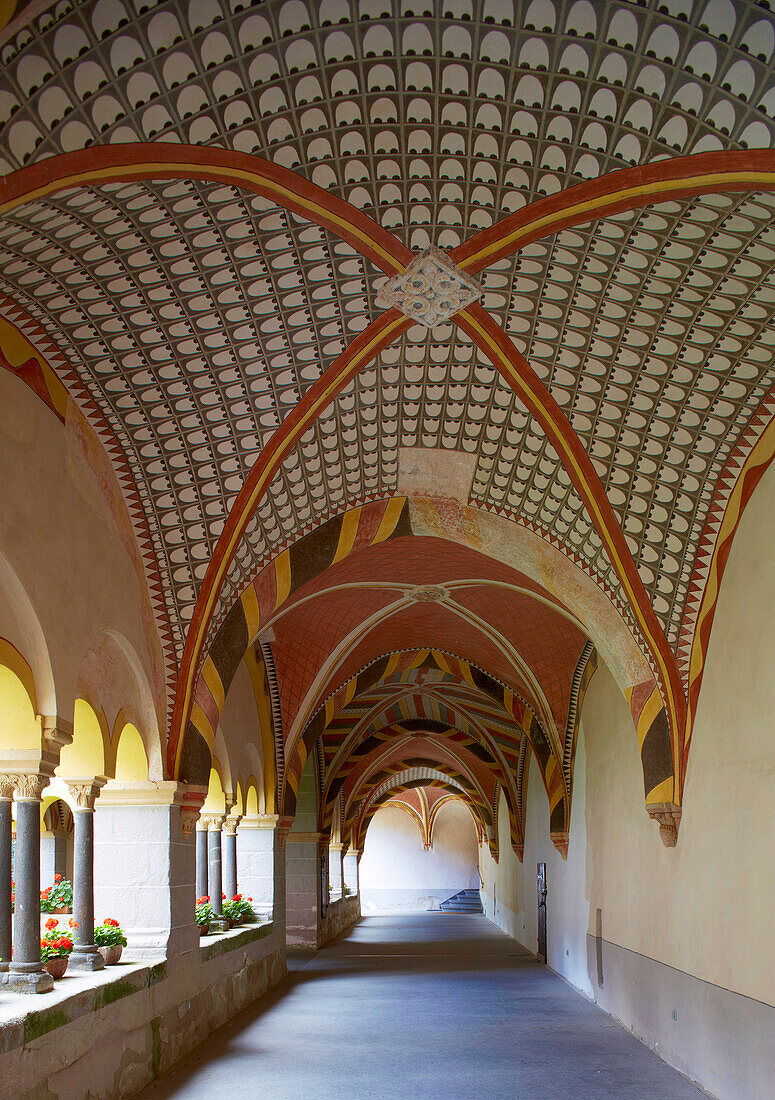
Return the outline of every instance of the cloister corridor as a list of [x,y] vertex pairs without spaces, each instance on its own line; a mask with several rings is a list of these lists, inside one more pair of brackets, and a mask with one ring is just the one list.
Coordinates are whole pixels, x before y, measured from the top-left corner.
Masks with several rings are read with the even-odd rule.
[[248,1094],[282,1100],[331,1100],[344,1096],[382,1100],[438,1095],[448,1098],[575,1100],[689,1100],[704,1094],[503,933],[482,915],[418,913],[368,916],[321,951],[296,955],[289,963],[290,977],[206,1042],[189,1059],[142,1094],[150,1100],[222,1100],[233,1096],[238,1081]]
[[775,1100],[775,0],[0,0],[0,1100],[503,1098]]

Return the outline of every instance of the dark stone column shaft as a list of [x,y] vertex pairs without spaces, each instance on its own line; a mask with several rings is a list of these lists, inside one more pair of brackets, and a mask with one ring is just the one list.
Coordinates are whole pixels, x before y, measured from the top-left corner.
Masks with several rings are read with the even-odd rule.
[[222,871],[223,881],[223,891],[229,901],[237,892],[237,840],[236,833],[223,831],[222,836],[223,851],[222,855],[223,863]]
[[208,890],[214,910],[219,916],[222,912],[222,877],[221,854],[221,829],[209,828],[208,833]]
[[196,829],[196,897],[198,898],[208,894],[208,829]]
[[41,970],[40,934],[40,799],[19,799],[17,803],[17,822],[15,856],[15,908],[13,922],[13,936],[14,956],[9,969],[21,973],[32,973]]
[[11,957],[12,929],[11,885],[12,881],[11,855],[12,845],[12,803],[10,798],[0,798],[0,969],[7,969]]
[[104,960],[94,944],[94,913],[93,810],[78,808],[74,814],[74,863],[73,886],[73,915],[78,926],[74,933],[74,948],[70,964],[76,969],[98,970],[104,968]]

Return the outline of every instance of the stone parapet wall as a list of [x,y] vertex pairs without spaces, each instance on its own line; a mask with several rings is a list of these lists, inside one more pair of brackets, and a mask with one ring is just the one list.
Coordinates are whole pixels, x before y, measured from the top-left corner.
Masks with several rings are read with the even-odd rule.
[[71,994],[62,982],[43,1008],[32,1007],[27,999],[17,1017],[6,1006],[0,1017],[0,1097],[16,1100],[61,1100],[75,1096],[88,1096],[94,1100],[113,1100],[138,1094],[154,1077],[170,1068],[214,1031],[281,981],[286,974],[285,948],[280,934],[271,923],[238,929],[202,943],[192,952],[150,965],[126,964],[86,978],[72,979],[79,986]]
[[326,916],[320,920],[318,940],[318,947],[324,946],[361,919],[360,895],[339,898],[329,905]]

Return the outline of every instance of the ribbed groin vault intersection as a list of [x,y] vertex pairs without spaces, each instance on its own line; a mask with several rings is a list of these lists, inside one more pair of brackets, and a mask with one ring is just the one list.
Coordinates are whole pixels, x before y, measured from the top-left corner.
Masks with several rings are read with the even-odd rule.
[[775,12],[765,0],[0,0],[0,1095],[19,1100],[110,1100],[137,1095],[223,1099],[242,1089],[274,1097],[503,1097],[764,1100],[775,1076],[775,676],[775,422]]

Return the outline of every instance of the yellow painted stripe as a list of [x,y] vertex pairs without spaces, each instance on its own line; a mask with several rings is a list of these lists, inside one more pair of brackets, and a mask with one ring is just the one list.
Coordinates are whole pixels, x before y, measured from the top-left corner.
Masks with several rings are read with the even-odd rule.
[[647,700],[639,717],[637,733],[639,744],[641,747],[650,727],[662,708],[662,702],[660,694],[656,686]]
[[406,499],[405,497],[394,497],[388,503],[376,534],[373,540],[373,544],[375,545],[389,538],[393,532],[400,518]]
[[701,188],[708,186],[717,186],[721,192],[728,185],[750,184],[752,189],[773,182],[772,172],[739,171],[714,173],[704,176],[691,176],[669,181],[658,181],[625,189],[606,196],[598,196],[572,206],[546,214],[516,229],[510,234],[491,243],[470,256],[459,262],[458,266],[463,270],[482,263],[492,254],[506,248],[517,249],[521,240],[542,229],[547,235],[556,223],[588,214],[590,219],[604,217],[606,208],[621,202],[648,197],[653,198],[653,203],[661,203],[671,192],[683,190],[691,184]]
[[222,711],[225,699],[225,693],[222,681],[209,653],[202,664],[202,679],[212,695],[217,707],[219,714]]
[[205,713],[195,699],[192,705],[191,712],[191,722],[203,737],[211,751],[214,745],[215,733]]
[[64,385],[44,357],[18,328],[6,319],[0,316],[0,345],[11,367],[17,369],[31,358],[35,359],[41,369],[50,398],[58,414],[64,419],[67,413],[68,393]]
[[451,669],[445,654],[434,649],[432,652],[433,659],[440,671],[451,674]]
[[349,704],[355,695],[357,688],[357,676],[347,683],[345,687],[344,704],[345,708]]
[[513,715],[514,697],[513,693],[509,688],[504,688],[504,706],[508,713]]
[[471,687],[476,687],[471,668],[467,662],[461,661],[459,665],[461,671],[464,679]]
[[274,737],[270,702],[266,691],[263,661],[258,661],[253,648],[249,647],[244,658],[251,680],[258,717],[262,751],[262,758],[264,762],[263,777],[263,788],[261,792],[261,800],[266,808],[265,813],[276,813],[277,779]]
[[304,197],[259,172],[216,165],[161,162],[148,162],[135,165],[118,165],[72,173],[70,176],[54,179],[12,200],[0,205],[0,213],[6,213],[24,204],[38,200],[60,191],[118,178],[123,180],[136,176],[147,178],[149,173],[157,169],[162,177],[172,169],[174,177],[198,179],[207,173],[208,179],[221,178],[230,183],[242,183],[249,187],[259,185],[268,192],[284,201],[302,207],[317,220],[331,223],[362,242],[368,248],[381,256],[396,272],[404,272],[405,266],[366,233],[344,218],[334,214],[319,203]]
[[243,592],[240,597],[247,625],[248,637],[251,640],[255,637],[258,631],[260,623],[260,611],[256,589],[252,583]]
[[286,550],[276,557],[274,565],[275,569],[276,593],[276,598],[275,609],[279,608],[286,600],[290,591],[291,579],[290,550]]
[[402,655],[399,651],[395,653],[391,654],[386,667],[385,676],[392,676],[396,669],[401,659]]
[[647,806],[660,803],[668,803],[675,802],[674,795],[674,777],[670,776],[659,784],[648,793],[645,800]]
[[690,685],[695,681],[705,663],[700,638],[700,628],[709,611],[715,606],[719,585],[716,558],[717,550],[723,543],[738,522],[742,509],[742,497],[747,471],[770,460],[775,450],[775,420],[767,426],[746,460],[734,486],[715,542],[712,563],[696,624],[690,661],[689,678]]
[[330,725],[335,713],[334,708],[334,698],[330,697],[325,704],[325,720],[326,726]]
[[361,506],[353,509],[345,514],[343,520],[336,552],[333,559],[334,563],[339,561],[348,556],[351,551],[355,541],[362,511]]

